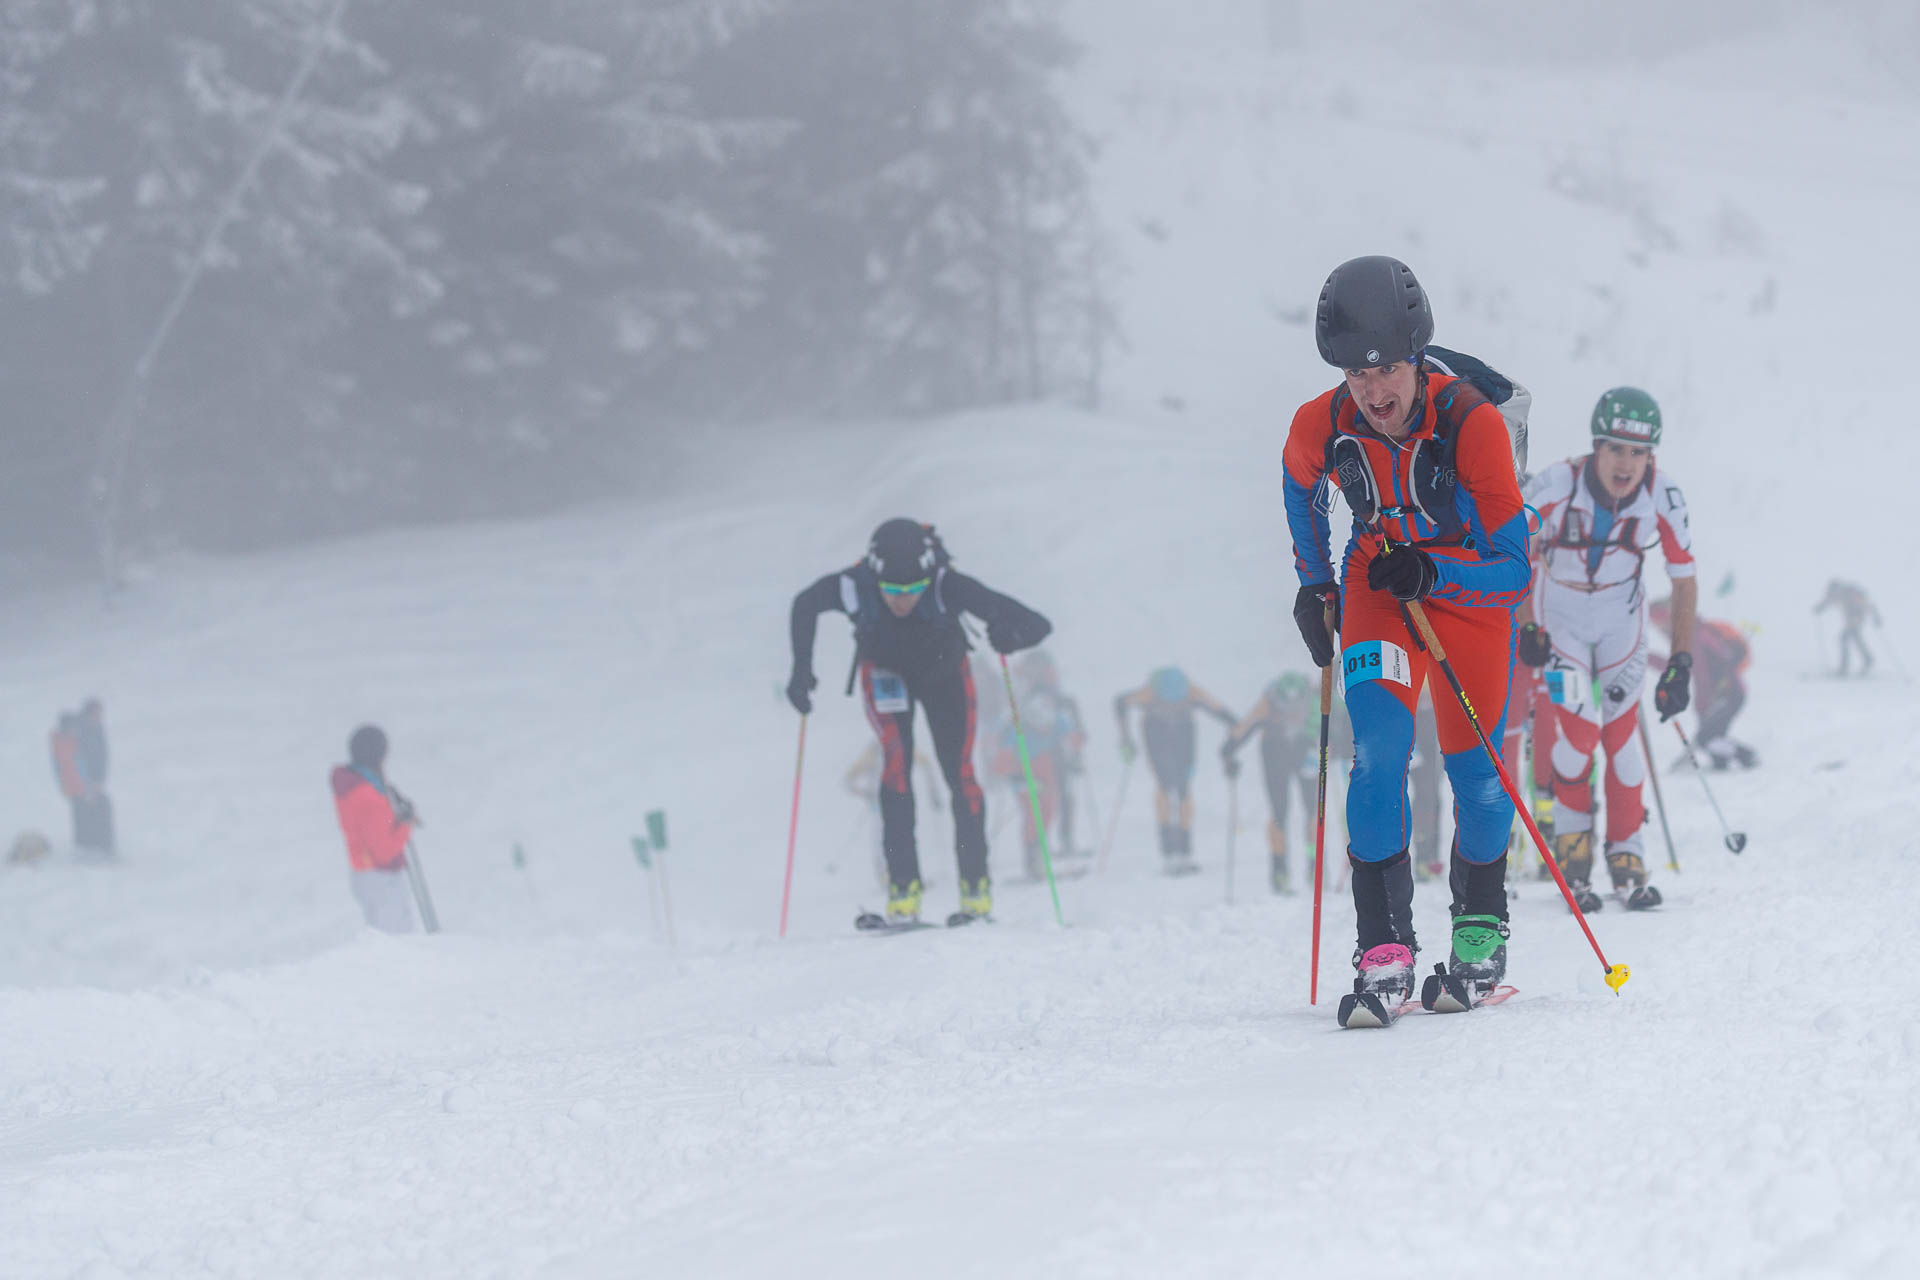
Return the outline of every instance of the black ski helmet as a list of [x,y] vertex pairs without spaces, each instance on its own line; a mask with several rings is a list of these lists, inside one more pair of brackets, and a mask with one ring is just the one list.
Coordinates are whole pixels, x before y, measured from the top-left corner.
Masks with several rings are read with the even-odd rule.
[[883,584],[910,584],[929,578],[945,558],[932,526],[902,517],[888,520],[876,528],[870,540],[867,563]]
[[382,767],[388,751],[388,738],[383,730],[373,725],[364,725],[354,730],[349,740],[349,760],[352,765],[378,770]]
[[1352,259],[1333,269],[1321,291],[1316,314],[1315,333],[1319,354],[1325,362],[1343,369],[1374,368],[1416,358],[1433,338],[1434,324],[1429,299],[1409,267],[1394,258],[1376,255]]

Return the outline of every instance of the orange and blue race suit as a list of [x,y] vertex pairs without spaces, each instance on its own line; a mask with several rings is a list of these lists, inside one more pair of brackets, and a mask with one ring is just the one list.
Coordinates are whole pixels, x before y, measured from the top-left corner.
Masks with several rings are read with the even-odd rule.
[[[1284,496],[1300,584],[1330,583],[1336,577],[1331,555],[1332,443],[1339,436],[1357,440],[1380,504],[1371,525],[1355,520],[1340,574],[1340,667],[1356,744],[1348,798],[1349,848],[1358,862],[1383,862],[1407,851],[1412,831],[1406,783],[1414,736],[1414,709],[1427,679],[1442,680],[1409,624],[1408,614],[1390,593],[1368,588],[1367,567],[1386,542],[1420,547],[1433,558],[1437,577],[1423,607],[1494,751],[1501,750],[1513,661],[1514,610],[1529,591],[1528,530],[1505,422],[1492,404],[1473,403],[1450,424],[1437,409],[1468,390],[1464,382],[1424,369],[1416,426],[1404,441],[1394,442],[1369,427],[1341,386],[1303,405],[1293,418],[1284,455]],[[1489,864],[1505,856],[1513,809],[1460,701],[1445,684],[1433,693],[1439,741],[1454,794],[1459,853],[1469,863]]]

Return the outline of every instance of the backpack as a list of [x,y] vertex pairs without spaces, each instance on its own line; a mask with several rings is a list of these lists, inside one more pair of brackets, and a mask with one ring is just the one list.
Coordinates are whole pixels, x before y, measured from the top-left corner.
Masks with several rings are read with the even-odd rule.
[[[1439,529],[1437,543],[1464,544],[1467,533],[1455,506],[1457,436],[1469,415],[1482,404],[1493,404],[1507,423],[1517,482],[1525,477],[1526,415],[1531,399],[1525,389],[1476,358],[1429,346],[1424,361],[1435,370],[1455,379],[1433,396],[1436,423],[1431,441],[1418,441],[1411,467],[1413,506]],[[1363,482],[1371,490],[1370,476],[1339,465],[1335,450],[1342,437],[1341,425],[1352,398],[1344,381],[1336,390],[1329,407],[1332,430],[1327,442],[1325,464],[1356,514],[1379,506],[1376,496],[1354,492],[1352,486]]]

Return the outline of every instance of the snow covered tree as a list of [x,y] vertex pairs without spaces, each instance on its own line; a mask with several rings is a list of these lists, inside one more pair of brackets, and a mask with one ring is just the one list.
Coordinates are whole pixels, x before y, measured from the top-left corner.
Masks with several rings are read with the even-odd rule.
[[[96,520],[147,509],[216,540],[236,513],[266,503],[314,460],[303,429],[336,392],[332,374],[299,358],[315,338],[346,322],[347,300],[375,292],[397,306],[432,295],[433,281],[412,266],[396,234],[425,193],[379,171],[411,123],[405,106],[386,88],[380,59],[336,22],[341,0],[215,0],[187,7],[147,0],[76,0],[7,12],[9,34],[34,33],[27,10],[58,32],[31,68],[5,86],[35,122],[34,146],[20,167],[78,197],[68,202],[61,238],[24,236],[32,210],[4,212],[17,255],[9,266],[16,297],[0,322],[7,391],[33,435],[57,444],[62,484],[37,494],[63,511],[32,511],[37,526],[72,530],[71,509],[92,501]],[[288,99],[287,88],[309,62],[307,93]],[[142,353],[156,352],[147,378],[136,378]]]
[[525,483],[590,483],[635,424],[664,419],[679,367],[761,302],[766,242],[728,210],[728,174],[761,163],[789,131],[778,122],[698,112],[685,84],[690,71],[777,8],[777,0],[649,0],[643,3],[589,4],[573,0],[453,0],[431,7],[384,11],[374,37],[403,70],[399,82],[430,127],[398,160],[435,193],[428,231],[445,293],[420,317],[368,317],[395,338],[375,345],[370,377],[376,403],[404,405],[411,431],[462,442],[463,450],[415,449],[435,467],[462,466],[461,489],[481,487],[498,503],[515,501],[483,481],[506,466]]
[[934,409],[1049,393],[1087,322],[1106,323],[1087,295],[1092,254],[1086,188],[1090,146],[1057,95],[1055,80],[1075,53],[1048,4],[1035,0],[796,0],[724,53],[700,84],[702,99],[746,114],[790,120],[797,131],[744,192],[769,246],[767,305],[742,329],[728,359],[756,367],[762,404],[862,410],[876,408]]
[[610,488],[675,425],[805,410],[937,409],[1059,390],[1075,353],[1102,331],[1085,194],[1087,150],[1052,83],[1072,52],[1039,0],[443,0],[428,6],[353,0],[0,0],[0,289],[0,383],[18,424],[14,465],[0,476],[0,544],[82,548],[94,529],[231,546],[390,521],[526,511]]

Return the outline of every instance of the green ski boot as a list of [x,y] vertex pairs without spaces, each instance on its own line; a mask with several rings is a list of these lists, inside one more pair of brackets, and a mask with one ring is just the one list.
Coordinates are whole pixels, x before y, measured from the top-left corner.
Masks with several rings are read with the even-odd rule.
[[1440,1013],[1466,1012],[1492,994],[1504,976],[1506,965],[1506,942],[1511,933],[1508,923],[1491,914],[1456,914],[1453,918],[1451,953],[1447,967],[1436,966],[1436,972],[1423,983],[1421,1002],[1428,1011]]

